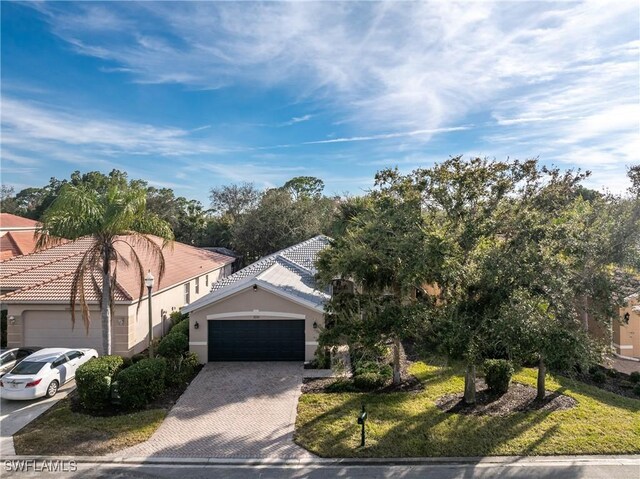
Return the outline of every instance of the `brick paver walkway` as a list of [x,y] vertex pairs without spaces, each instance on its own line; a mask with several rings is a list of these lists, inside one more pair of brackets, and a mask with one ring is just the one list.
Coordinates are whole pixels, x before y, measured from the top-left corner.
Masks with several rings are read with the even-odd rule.
[[160,456],[171,457],[258,458],[302,458],[315,456],[293,443],[292,439],[303,374],[303,363],[270,362],[230,363],[207,363],[169,413],[163,423],[148,441],[113,454],[120,457]]

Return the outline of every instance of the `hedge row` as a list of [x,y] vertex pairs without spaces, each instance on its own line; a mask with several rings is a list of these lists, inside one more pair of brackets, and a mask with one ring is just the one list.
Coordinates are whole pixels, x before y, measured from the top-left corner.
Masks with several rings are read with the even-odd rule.
[[160,357],[150,359],[139,353],[130,358],[123,358],[119,356],[104,356],[86,363],[78,370],[76,377],[81,404],[85,409],[92,410],[104,409],[110,405],[114,397],[123,409],[140,409],[163,393],[166,386],[177,386],[189,381],[193,376],[199,364],[197,355],[189,352],[189,323],[185,315],[176,316],[171,318],[176,322],[167,335],[159,342],[157,350]]
[[112,379],[123,366],[124,362],[122,356],[111,356],[104,356],[93,359],[81,365],[76,372],[75,378],[80,401],[83,407],[90,410],[99,410],[104,408],[110,404]]
[[120,405],[126,409],[135,409],[142,408],[155,399],[164,392],[165,384],[165,375],[167,367],[165,358],[147,358],[135,363],[118,374],[116,379],[116,390],[119,397]]

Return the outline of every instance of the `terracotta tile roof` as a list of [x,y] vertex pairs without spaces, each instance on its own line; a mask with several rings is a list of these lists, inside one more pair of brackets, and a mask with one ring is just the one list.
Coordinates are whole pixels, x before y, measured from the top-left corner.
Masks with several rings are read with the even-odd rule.
[[34,231],[9,231],[0,238],[0,260],[4,260],[16,256],[29,254],[35,251],[37,239],[34,235]]
[[22,217],[8,213],[0,213],[0,229],[19,228],[26,228],[30,227],[34,229],[39,226],[39,223],[31,219]]
[[[73,271],[68,271],[52,277],[38,283],[34,283],[10,293],[0,296],[3,302],[14,302],[18,303],[31,302],[70,302],[70,294],[73,278]],[[99,297],[92,286],[91,276],[88,272],[85,276],[85,288],[87,301],[92,302],[99,302]],[[129,301],[132,299],[118,284],[114,293],[115,301]],[[99,271],[95,271],[93,274],[98,285],[102,285],[102,279]]]
[[[76,241],[70,242],[28,255],[13,258],[0,263],[0,287],[4,290],[16,289],[0,297],[4,302],[17,302],[69,300],[72,280],[75,271],[84,254],[92,243],[92,238],[82,238]],[[160,283],[156,278],[154,291],[170,286],[219,268],[234,261],[233,258],[180,243],[174,241],[173,246],[166,246],[163,251],[165,259],[165,274]],[[116,299],[124,301],[137,300],[140,296],[139,277],[133,267],[122,262],[118,265]],[[151,269],[154,276],[158,278],[157,266],[143,249],[136,247],[136,253],[140,258],[145,270]],[[123,240],[115,244],[119,252],[128,260],[132,257],[130,250]],[[85,279],[85,291],[93,291],[91,276],[87,275]],[[98,285],[102,283],[100,270],[93,273]],[[98,299],[93,292],[87,296],[93,301]],[[162,245],[162,239],[153,237],[157,245]]]
[[21,255],[20,250],[15,242],[11,237],[12,236],[8,233],[0,237],[0,261]]

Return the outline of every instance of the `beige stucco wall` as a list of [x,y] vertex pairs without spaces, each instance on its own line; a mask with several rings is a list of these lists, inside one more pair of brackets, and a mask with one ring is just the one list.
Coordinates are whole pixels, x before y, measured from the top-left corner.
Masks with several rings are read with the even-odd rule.
[[[208,359],[208,321],[207,316],[216,314],[235,313],[233,317],[226,318],[217,316],[217,320],[232,319],[230,320],[249,319],[288,319],[270,313],[286,313],[296,315],[303,315],[305,320],[305,361],[313,360],[317,345],[319,330],[312,327],[315,321],[319,327],[324,326],[324,316],[322,312],[300,304],[259,287],[255,292],[251,285],[247,288],[212,304],[190,313],[190,350],[197,354],[201,363],[206,363]],[[198,321],[199,329],[193,328]]]
[[[199,276],[199,294],[195,289],[196,277],[185,282],[152,294],[152,311],[154,327],[154,338],[162,337],[163,333],[163,316],[165,332],[169,328],[170,324],[169,316],[171,312],[179,310],[185,305],[185,284],[190,284],[190,303],[208,294],[212,283],[230,274],[231,264],[225,267]],[[141,300],[139,310],[137,304],[130,307],[128,316],[128,320],[133,333],[129,337],[129,348],[132,354],[138,353],[147,347],[149,326],[148,321],[148,301],[146,296]],[[207,287],[205,279],[206,274],[209,278]]]
[[[92,340],[85,342],[81,341],[85,336],[80,307],[76,311],[76,321],[75,330],[72,331],[71,309],[69,305],[61,303],[37,304],[22,304],[6,303],[8,318],[13,317],[13,322],[9,319],[7,327],[7,343],[8,347],[31,346],[56,347],[60,345],[53,342],[41,341],[37,344],[25,344],[26,339],[25,328],[29,327],[30,322],[42,320],[50,320],[64,329],[68,328],[69,335],[77,339],[77,346],[74,342],[74,347],[94,347],[96,343]],[[127,320],[129,305],[117,305],[112,320],[112,347],[115,354],[129,355],[128,339],[129,335]],[[89,310],[91,323],[90,328],[100,327],[101,316],[97,305],[91,305]],[[97,351],[102,354],[101,348]]]
[[[130,356],[145,349],[148,344],[148,303],[146,295],[140,302],[140,309],[137,308],[137,303],[130,304],[117,304],[112,322],[112,353],[126,356]],[[64,328],[68,327],[71,335],[71,309],[68,303],[29,303],[25,304],[7,303],[3,305],[7,308],[9,317],[13,316],[15,324],[8,320],[8,346],[13,347],[23,346],[25,339],[24,329],[29,325],[29,318],[47,318],[59,324]],[[165,328],[169,327],[168,315],[173,311],[178,310],[185,305],[184,282],[172,287],[158,291],[152,295],[152,313],[154,320],[154,337],[160,337],[162,333],[162,311],[166,312]],[[231,270],[231,264],[226,267],[204,273],[200,277],[200,289],[197,295],[195,291],[195,277],[189,280],[191,287],[191,302],[207,294],[212,283],[229,274]],[[97,326],[101,320],[98,304],[90,305],[90,314],[92,323]],[[76,311],[76,329],[83,328],[80,307]],[[88,346],[82,345],[82,338],[78,337],[78,347],[93,347],[94,341]],[[57,344],[37,344],[33,346],[53,347]],[[208,273],[210,286],[205,286],[205,277]]]
[[[613,343],[616,353],[622,356],[640,358],[640,312],[633,311],[632,309],[640,304],[637,296],[629,299],[625,307],[620,309],[620,320],[613,321]],[[628,325],[624,324],[622,319],[627,312],[630,316]]]

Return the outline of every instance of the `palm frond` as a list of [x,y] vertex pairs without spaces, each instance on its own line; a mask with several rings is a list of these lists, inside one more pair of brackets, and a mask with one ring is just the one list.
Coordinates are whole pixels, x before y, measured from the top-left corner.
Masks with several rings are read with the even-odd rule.
[[76,304],[79,302],[81,309],[83,321],[87,335],[89,331],[90,321],[90,313],[86,297],[84,279],[87,274],[93,276],[93,271],[99,264],[100,255],[102,248],[101,243],[95,243],[83,254],[74,274],[72,281],[70,302],[71,309],[72,329],[74,329],[76,319],[75,315],[76,311]]
[[138,233],[145,235],[154,235],[163,239],[163,247],[168,246],[172,246],[172,242],[174,239],[174,235],[170,224],[166,221],[162,219],[156,214],[145,211],[144,213],[137,217],[132,224],[130,229]]
[[45,212],[40,220],[41,225],[36,231],[37,238],[36,248],[39,250],[60,244],[65,239],[74,240],[84,236],[94,235],[100,226],[100,219],[104,211],[103,206],[96,192],[82,187],[66,184],[61,189],[56,199]]

